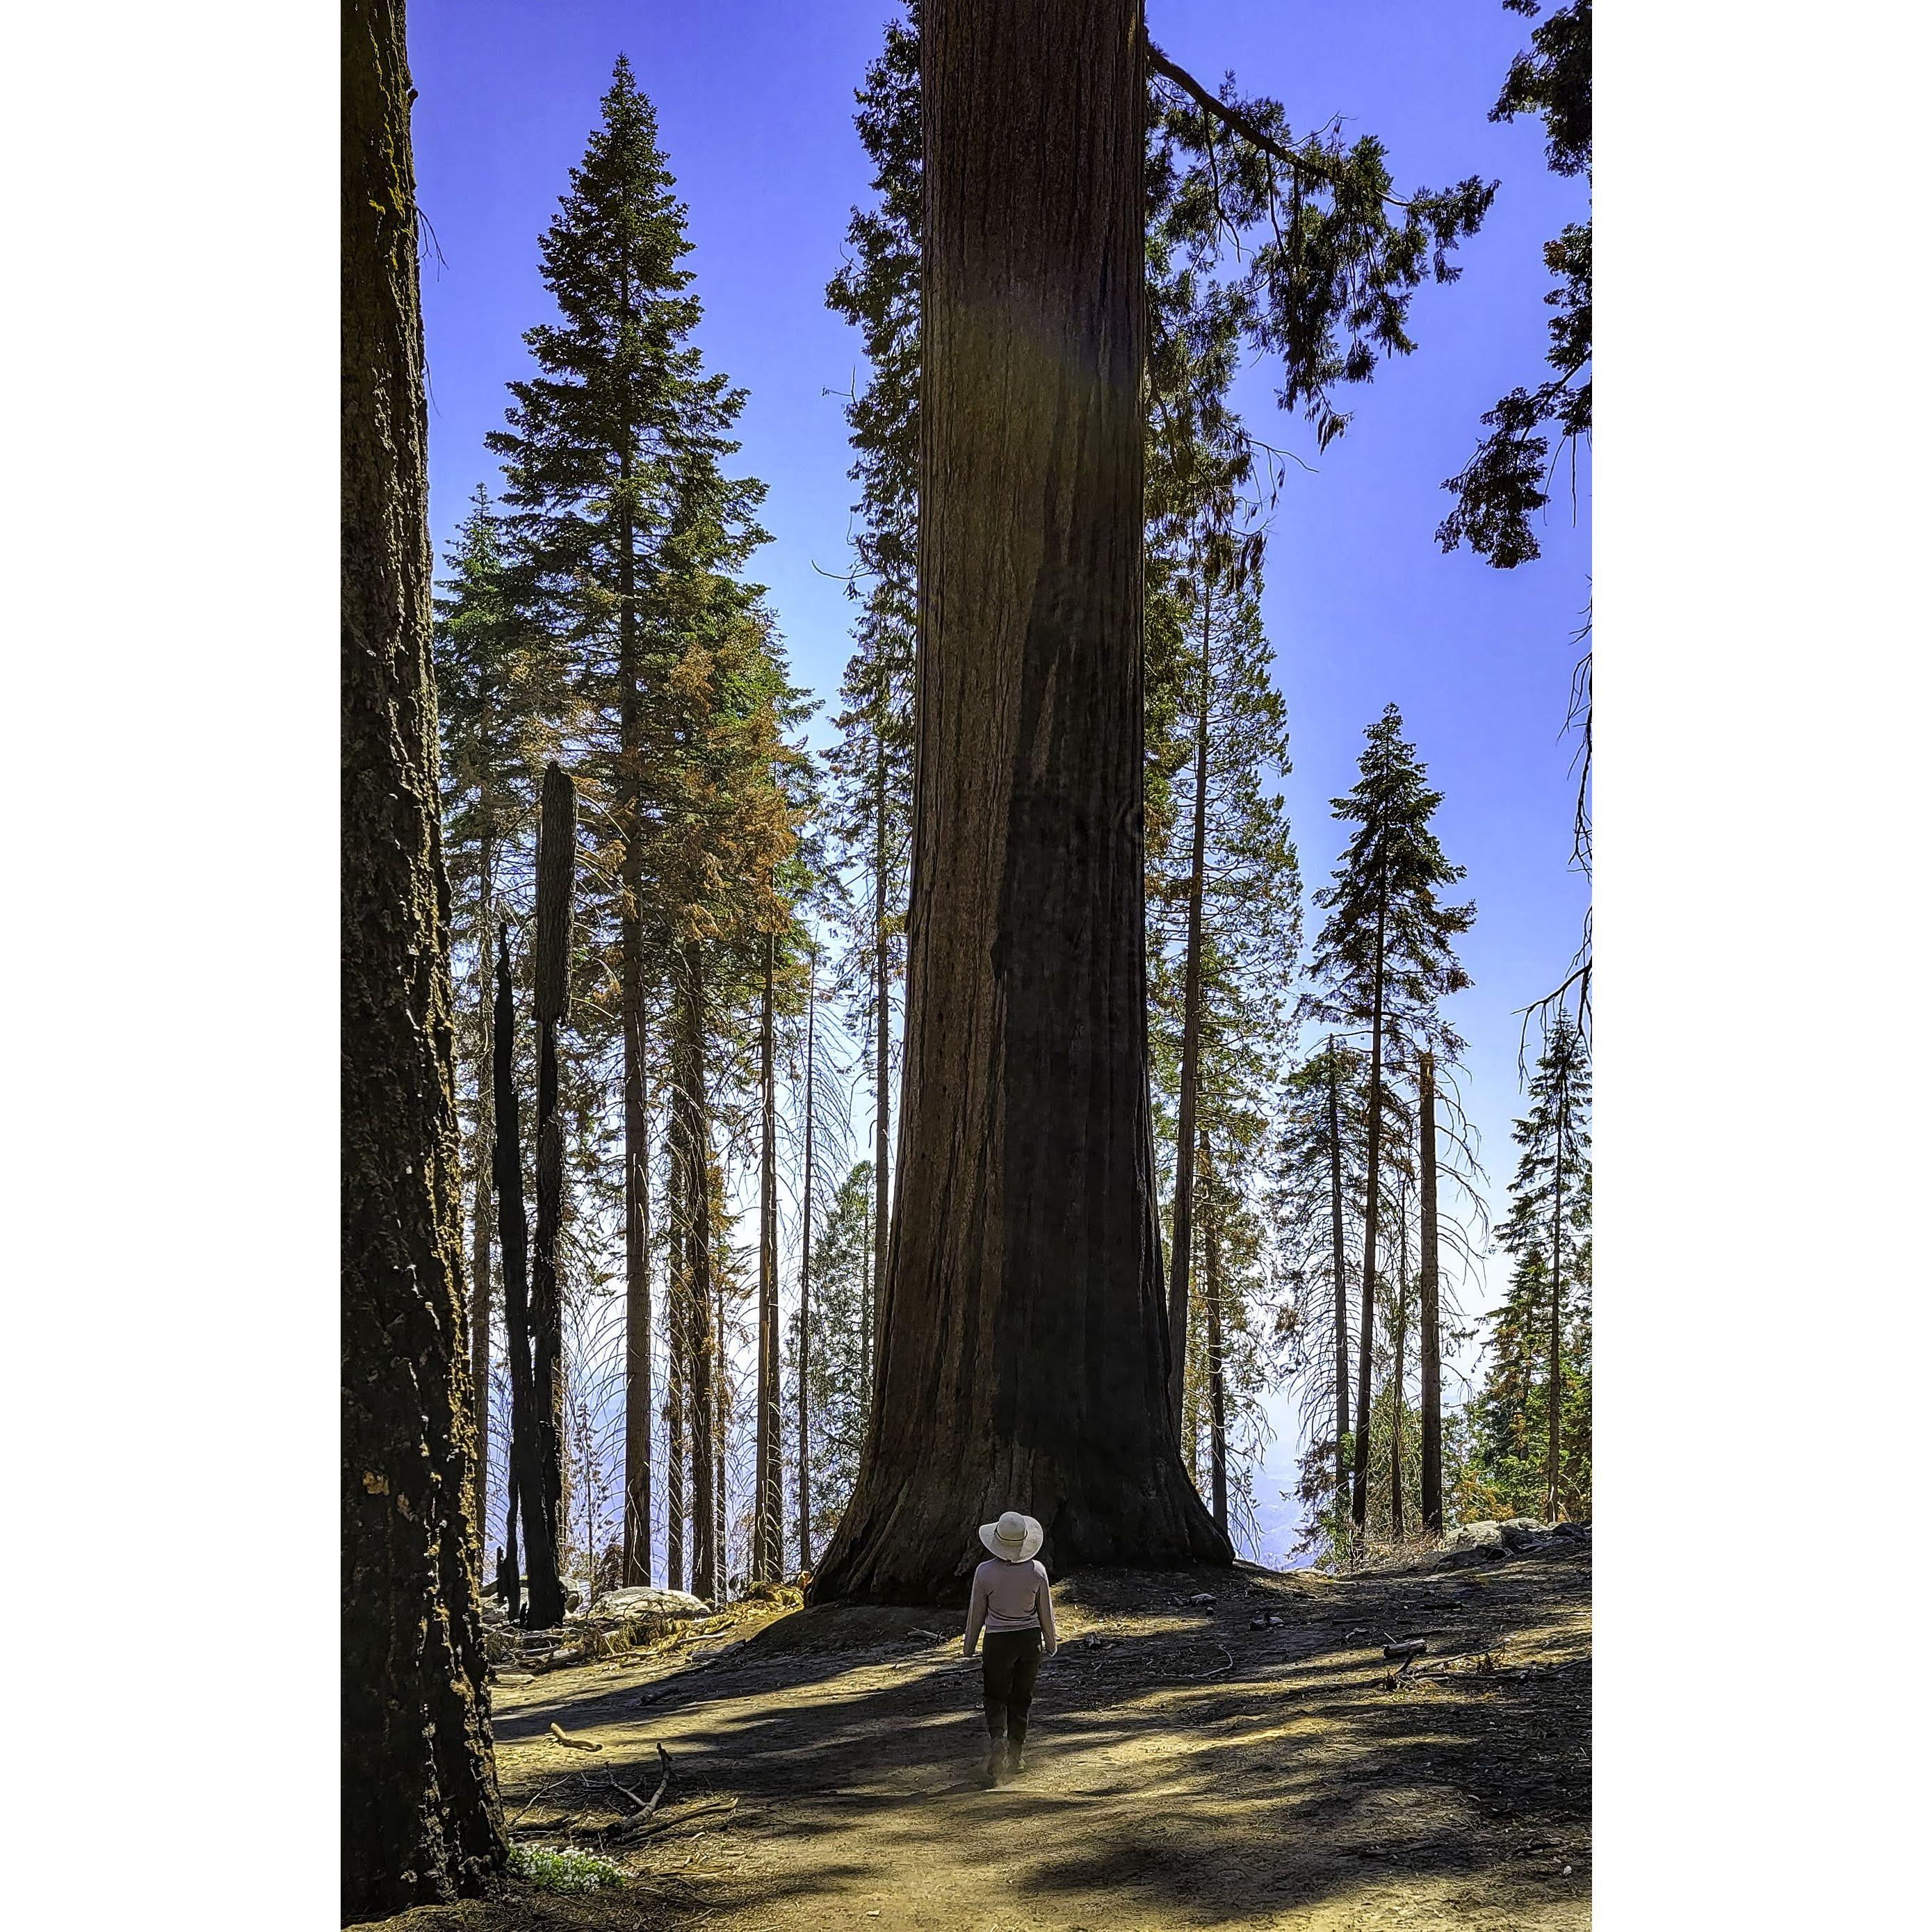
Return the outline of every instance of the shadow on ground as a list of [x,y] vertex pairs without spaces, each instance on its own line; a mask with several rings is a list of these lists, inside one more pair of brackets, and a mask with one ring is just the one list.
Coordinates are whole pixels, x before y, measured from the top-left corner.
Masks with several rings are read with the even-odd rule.
[[[627,1808],[613,1784],[653,1790],[660,1742],[673,1765],[659,1834],[632,1857],[634,1883],[622,1892],[422,1910],[389,1922],[394,1932],[705,1923],[774,1932],[838,1923],[939,1932],[1040,1928],[1289,1927],[1326,1932],[1408,1922],[1509,1929],[1588,1924],[1589,1562],[1586,1554],[1422,1576],[1328,1580],[1258,1571],[1082,1572],[1058,1585],[1063,1649],[1042,1671],[1024,1778],[1000,1790],[981,1789],[977,1669],[958,1661],[954,1622],[935,1611],[832,1606],[789,1614],[719,1663],[641,1685],[617,1666],[564,1672],[499,1694],[495,1727],[506,1806],[519,1838],[579,1843]],[[1392,1682],[1384,1637],[1426,1635],[1430,1674]],[[604,1749],[580,1754],[548,1738],[552,1724]]]

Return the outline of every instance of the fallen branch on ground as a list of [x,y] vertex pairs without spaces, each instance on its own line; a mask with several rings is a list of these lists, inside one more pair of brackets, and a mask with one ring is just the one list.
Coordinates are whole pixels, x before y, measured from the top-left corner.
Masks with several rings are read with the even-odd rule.
[[637,1798],[636,1795],[622,1786],[616,1786],[630,1802],[639,1807],[639,1814],[622,1819],[606,1828],[603,1835],[610,1838],[636,1830],[641,1830],[650,1822],[664,1798],[671,1773],[667,1751],[660,1741],[656,1746],[661,1772],[659,1784],[648,1803]]
[[572,1737],[565,1732],[558,1724],[553,1722],[548,1728],[548,1736],[551,1741],[572,1749],[592,1752],[600,1752],[604,1748],[601,1742]]

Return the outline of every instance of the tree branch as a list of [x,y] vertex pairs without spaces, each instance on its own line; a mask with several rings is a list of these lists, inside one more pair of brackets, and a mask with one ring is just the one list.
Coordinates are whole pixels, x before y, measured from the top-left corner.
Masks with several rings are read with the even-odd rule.
[[[1312,175],[1337,189],[1345,184],[1334,172],[1282,146],[1244,113],[1213,95],[1190,75],[1166,57],[1143,32],[1148,63],[1155,71],[1179,87],[1202,108],[1237,135],[1288,166]],[[1392,206],[1413,213],[1413,204],[1390,194],[1380,197]]]

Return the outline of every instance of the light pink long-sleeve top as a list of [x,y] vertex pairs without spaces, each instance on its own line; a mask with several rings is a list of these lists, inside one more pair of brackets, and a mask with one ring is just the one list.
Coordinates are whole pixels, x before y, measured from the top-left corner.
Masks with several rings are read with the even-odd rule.
[[1036,1628],[1042,1633],[1044,1654],[1052,1656],[1058,1648],[1049,1578],[1042,1565],[1036,1558],[1018,1563],[990,1557],[976,1568],[964,1636],[964,1656],[974,1656],[982,1627],[988,1634]]

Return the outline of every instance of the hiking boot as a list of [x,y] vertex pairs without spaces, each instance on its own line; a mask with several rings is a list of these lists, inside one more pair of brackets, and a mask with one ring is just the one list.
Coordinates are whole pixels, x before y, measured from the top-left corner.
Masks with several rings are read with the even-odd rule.
[[1026,1769],[1023,1741],[1009,1740],[1006,1751],[1006,1768],[1010,1774],[1018,1775]]
[[1007,1773],[1008,1761],[1007,1748],[1004,1740],[996,1740],[990,1745],[982,1780],[988,1789],[1003,1783]]

